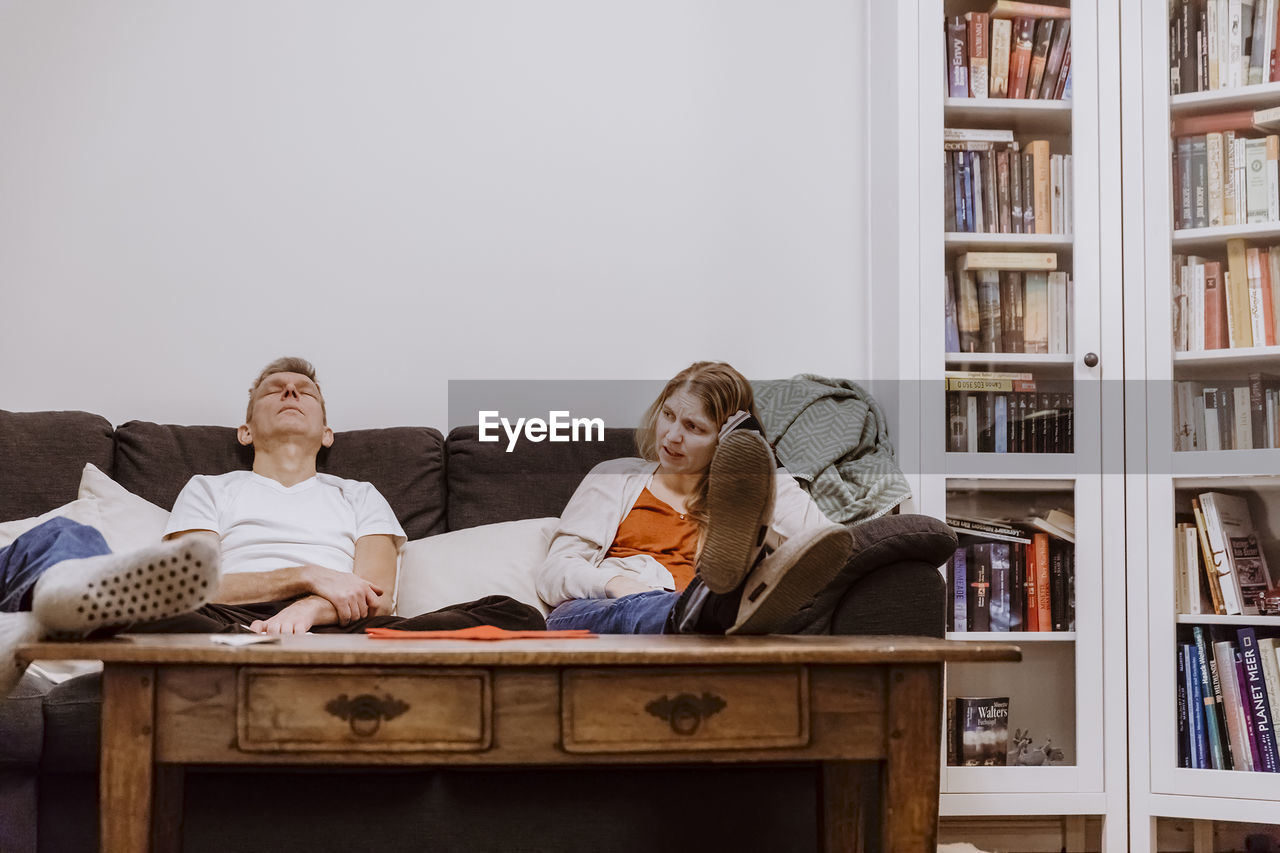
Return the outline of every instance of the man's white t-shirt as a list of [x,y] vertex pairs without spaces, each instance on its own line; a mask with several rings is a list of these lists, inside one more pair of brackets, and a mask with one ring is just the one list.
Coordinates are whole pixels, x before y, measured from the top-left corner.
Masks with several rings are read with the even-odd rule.
[[355,544],[361,536],[381,534],[394,536],[397,548],[405,542],[405,535],[386,499],[369,483],[320,474],[290,487],[250,471],[238,471],[216,476],[194,475],[177,498],[165,534],[189,530],[212,530],[221,538],[221,568],[223,573],[264,572],[308,563],[348,573],[354,570]]

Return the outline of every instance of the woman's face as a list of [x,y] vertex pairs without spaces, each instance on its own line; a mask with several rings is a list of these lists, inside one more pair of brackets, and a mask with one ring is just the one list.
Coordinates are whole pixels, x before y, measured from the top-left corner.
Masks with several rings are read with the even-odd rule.
[[655,429],[658,456],[661,470],[665,473],[686,474],[698,474],[709,468],[718,440],[718,427],[706,412],[701,402],[682,388],[671,394],[664,402],[659,411]]

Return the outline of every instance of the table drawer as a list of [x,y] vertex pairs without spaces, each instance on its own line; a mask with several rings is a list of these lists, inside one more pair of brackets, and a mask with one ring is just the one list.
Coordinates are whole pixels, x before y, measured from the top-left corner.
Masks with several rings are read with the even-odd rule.
[[398,669],[371,670],[247,667],[238,672],[236,717],[239,749],[249,751],[368,751],[372,752],[419,751],[478,751],[488,749],[491,742],[491,686],[487,670],[454,671]]
[[567,669],[561,676],[562,743],[567,752],[639,752],[787,748],[807,745],[809,738],[809,702],[807,669],[801,667],[763,669],[689,668]]

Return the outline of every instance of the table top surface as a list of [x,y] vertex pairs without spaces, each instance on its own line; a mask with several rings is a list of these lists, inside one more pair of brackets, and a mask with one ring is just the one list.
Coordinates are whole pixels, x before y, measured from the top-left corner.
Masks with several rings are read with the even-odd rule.
[[793,636],[725,637],[649,635],[604,635],[586,638],[484,641],[449,639],[376,639],[361,635],[327,634],[284,636],[276,642],[235,647],[217,644],[206,634],[127,634],[105,640],[37,643],[20,647],[18,657],[24,660],[100,660],[108,663],[258,665],[500,666],[803,664],[901,664],[1021,660],[1020,648],[1010,643],[954,641],[902,636]]

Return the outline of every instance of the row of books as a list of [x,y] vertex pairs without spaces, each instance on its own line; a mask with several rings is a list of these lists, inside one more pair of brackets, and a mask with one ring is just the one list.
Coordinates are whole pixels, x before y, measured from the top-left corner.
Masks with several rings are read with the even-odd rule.
[[1177,642],[1177,750],[1179,767],[1205,769],[1280,772],[1280,758],[1272,714],[1280,705],[1280,658],[1275,637],[1258,638],[1256,628],[1221,629],[1193,626],[1188,639]]
[[944,345],[949,353],[1066,353],[1070,351],[1071,277],[1065,272],[1022,272],[1010,270],[957,270],[954,277],[949,271],[946,276]]
[[1258,138],[1247,138],[1234,131],[1177,137],[1172,152],[1172,178],[1175,203],[1173,208],[1175,230],[1280,221],[1280,136],[1271,134]]
[[1280,246],[1249,247],[1242,239],[1228,240],[1226,261],[1196,256],[1173,255],[1172,280],[1173,343],[1175,351],[1193,351],[1275,345],[1280,324],[1280,259]]
[[[946,566],[950,606],[947,615],[947,630],[954,632],[1029,632],[1074,630],[1074,542],[1043,531],[950,517],[946,521],[960,536],[962,546],[948,559]],[[1060,513],[1068,518],[1073,530],[1075,521],[1065,513]]]
[[1068,8],[1034,4],[997,4],[988,12],[969,12],[961,16],[948,16],[945,21],[946,41],[947,95],[957,98],[1065,99],[1070,97],[1071,81],[1070,13]]
[[1280,445],[1280,379],[1255,371],[1248,375],[1247,382],[1199,381],[1184,380],[1174,382],[1174,451],[1179,452],[1263,449],[1277,449]]
[[1049,141],[1043,139],[1028,141],[1020,148],[1011,129],[944,128],[944,213],[946,231],[963,233],[985,233],[1070,234],[1073,205],[1073,159],[1071,154],[1051,154]]
[[1176,610],[1182,614],[1252,615],[1271,615],[1263,594],[1274,588],[1275,583],[1257,534],[1246,499],[1242,496],[1216,492],[1205,492],[1192,499],[1192,519],[1176,524],[1174,549],[1176,580]]
[[1011,740],[1009,726],[1011,701],[1009,697],[953,697],[947,700],[947,726],[946,730],[947,762],[948,766],[1060,766],[1066,762],[1064,751],[1053,746],[1053,738],[1047,735],[1036,742],[1029,731],[1016,727]]
[[[1034,391],[996,392],[975,392],[949,389],[946,393],[947,413],[947,451],[962,453],[1072,453],[1074,449],[1073,422],[1074,397],[1072,392],[1038,392]],[[1013,380],[1025,388],[1034,388],[1035,380]]]
[[1276,59],[1277,33],[1277,0],[1170,0],[1170,94],[1234,88],[1280,80]]

